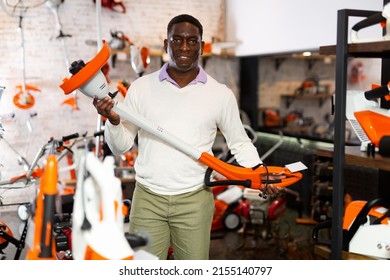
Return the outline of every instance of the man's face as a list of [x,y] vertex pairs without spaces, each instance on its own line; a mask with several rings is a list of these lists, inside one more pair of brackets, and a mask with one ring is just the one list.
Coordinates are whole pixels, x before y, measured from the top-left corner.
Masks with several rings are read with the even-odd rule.
[[201,41],[201,37],[198,29],[196,26],[186,22],[182,22],[173,25],[167,39],[164,40],[164,47],[170,58],[169,66],[178,71],[183,72],[187,72],[198,67],[199,58],[203,51],[204,42]]

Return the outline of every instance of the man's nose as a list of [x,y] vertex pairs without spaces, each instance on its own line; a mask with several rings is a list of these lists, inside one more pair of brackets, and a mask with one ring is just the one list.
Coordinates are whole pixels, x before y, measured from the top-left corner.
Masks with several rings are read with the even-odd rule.
[[182,50],[186,50],[190,48],[189,45],[189,43],[187,39],[183,39],[181,43],[180,48]]

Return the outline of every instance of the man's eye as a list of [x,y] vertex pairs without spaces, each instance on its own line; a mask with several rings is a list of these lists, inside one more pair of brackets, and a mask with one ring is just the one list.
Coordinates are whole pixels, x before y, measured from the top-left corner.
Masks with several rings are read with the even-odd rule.
[[199,42],[198,41],[197,39],[190,39],[189,42],[190,43],[188,44],[195,45]]

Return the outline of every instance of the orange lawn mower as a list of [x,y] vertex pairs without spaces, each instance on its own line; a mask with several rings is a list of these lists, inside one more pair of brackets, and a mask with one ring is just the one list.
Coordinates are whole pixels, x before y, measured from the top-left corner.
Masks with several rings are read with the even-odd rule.
[[[268,197],[258,190],[236,185],[231,185],[217,174],[213,175],[213,170],[208,167],[205,177],[205,181],[206,185],[211,186],[213,191],[215,207],[211,230],[214,231],[223,229],[232,230],[240,229],[243,225],[245,232],[245,228],[248,224],[267,225],[266,229],[262,233],[263,240],[271,237],[270,222],[275,221],[283,215],[287,208],[287,193],[294,195],[297,201],[301,201],[298,193],[288,188],[283,193],[276,196]],[[283,134],[280,133],[281,139],[264,154],[260,157],[263,161],[271,154],[283,144]],[[244,125],[245,130],[254,144],[257,140],[257,134],[250,126]],[[225,158],[227,163],[231,164],[234,160],[230,153],[226,154],[221,157]]]

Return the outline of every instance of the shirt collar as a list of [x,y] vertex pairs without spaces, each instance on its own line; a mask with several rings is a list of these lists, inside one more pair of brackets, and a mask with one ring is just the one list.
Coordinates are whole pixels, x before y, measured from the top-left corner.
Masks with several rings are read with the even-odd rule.
[[[166,80],[168,81],[177,87],[179,87],[179,86],[169,75],[167,71],[168,67],[168,63],[165,63],[162,67],[160,71],[159,76],[160,81]],[[198,83],[198,82],[203,83],[205,84],[207,81],[207,75],[203,68],[199,65],[199,72],[195,79],[193,81],[188,84],[191,85]]]

